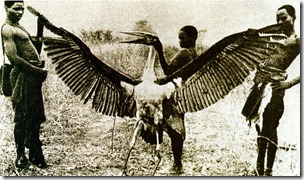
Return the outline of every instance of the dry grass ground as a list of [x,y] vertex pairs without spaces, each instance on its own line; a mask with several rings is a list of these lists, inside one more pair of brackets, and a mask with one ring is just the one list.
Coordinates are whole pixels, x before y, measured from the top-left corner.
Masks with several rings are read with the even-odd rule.
[[[5,176],[120,176],[123,168],[134,123],[134,119],[108,117],[94,112],[89,104],[83,105],[57,76],[54,72],[54,67],[47,60],[47,64],[50,71],[48,77],[43,87],[44,93],[47,120],[43,125],[41,131],[41,138],[44,144],[43,148],[47,161],[50,166],[46,169],[40,169],[34,166],[22,171],[17,171],[13,164],[16,155],[13,137],[13,114],[9,98],[0,97],[0,105],[1,109],[0,120],[0,175]],[[255,166],[256,154],[256,134],[254,128],[248,129],[245,120],[240,114],[242,106],[249,91],[250,82],[236,88],[229,96],[203,111],[186,115],[186,140],[184,146],[183,158],[184,172],[181,176],[251,176]],[[279,145],[294,147],[296,149],[287,151],[279,149],[276,157],[273,174],[277,176],[300,176],[300,94],[300,90],[296,88],[286,95],[286,110],[281,122],[279,132]],[[150,176],[155,163],[154,152],[155,147],[145,143],[139,138],[128,162],[128,174],[136,176]],[[162,160],[155,175],[160,176],[175,176],[170,171],[173,160],[169,136],[165,134],[161,150]],[[113,129],[115,119],[115,125]]]

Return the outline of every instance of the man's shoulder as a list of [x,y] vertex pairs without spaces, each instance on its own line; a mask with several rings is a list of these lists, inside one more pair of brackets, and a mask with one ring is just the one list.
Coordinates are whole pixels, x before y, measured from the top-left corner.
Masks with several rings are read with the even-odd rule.
[[179,51],[171,61],[171,64],[183,62],[183,65],[186,61],[186,63],[192,61],[193,57],[191,51],[188,50],[190,49],[184,48],[180,49]]
[[180,50],[180,54],[181,54],[185,56],[191,56],[191,51],[187,48],[183,48]]
[[14,36],[14,37],[23,38],[28,38],[29,34],[22,26],[15,26],[7,23],[3,25],[2,28],[1,32],[3,37],[6,38],[10,38]]
[[2,35],[6,36],[11,35],[15,32],[16,27],[13,26],[9,24],[6,23],[2,25],[2,30],[1,28]]
[[292,35],[288,37],[285,41],[285,46],[292,48],[294,48],[296,46],[300,47],[300,37],[296,34],[294,35]]
[[183,56],[192,57],[190,58],[195,58],[197,55],[196,49],[194,48],[183,48],[180,52]]

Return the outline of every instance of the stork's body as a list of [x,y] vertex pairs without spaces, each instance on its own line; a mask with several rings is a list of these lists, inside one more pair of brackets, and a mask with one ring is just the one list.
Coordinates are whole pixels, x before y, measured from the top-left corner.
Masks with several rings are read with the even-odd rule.
[[163,131],[163,110],[162,103],[164,98],[169,98],[176,88],[174,84],[170,82],[164,85],[160,85],[155,83],[157,79],[154,69],[155,58],[156,56],[156,52],[153,46],[149,46],[149,53],[145,68],[144,69],[142,77],[142,82],[134,87],[134,94],[136,101],[136,109],[137,107],[136,116],[137,122],[133,137],[130,143],[130,150],[129,154],[125,164],[124,173],[125,173],[127,162],[131,151],[133,147],[138,136],[141,135],[143,139],[147,142],[152,144],[156,144],[157,157],[159,158],[159,162],[157,163],[155,168],[154,173],[160,161],[160,156],[159,152],[162,141]]
[[150,46],[149,51],[149,53],[145,68],[143,72],[142,81],[141,83],[134,87],[134,94],[136,101],[136,105],[137,109],[136,114],[137,120],[142,120],[146,123],[153,119],[152,123],[156,125],[160,125],[162,122],[163,117],[162,112],[162,107],[161,102],[165,94],[165,88],[155,83],[156,77],[154,70],[154,65],[156,54],[152,46]]
[[[125,34],[133,35],[141,37],[141,38],[131,41],[126,41],[123,43],[139,43],[149,45],[149,52],[145,67],[143,71],[143,74],[141,78],[141,82],[134,87],[134,99],[135,97],[137,111],[136,112],[136,116],[138,120],[143,120],[145,123],[157,125],[155,126],[161,125],[163,119],[162,102],[164,98],[169,98],[176,89],[175,85],[171,82],[161,85],[156,83],[157,79],[154,69],[156,54],[157,53],[153,45],[156,36],[148,33],[140,32],[129,32]],[[150,120],[153,119],[153,121]]]

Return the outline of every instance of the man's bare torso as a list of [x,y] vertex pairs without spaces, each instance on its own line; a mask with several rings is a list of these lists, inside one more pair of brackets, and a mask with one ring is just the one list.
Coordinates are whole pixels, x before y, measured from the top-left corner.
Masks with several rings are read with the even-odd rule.
[[13,42],[4,42],[7,43],[14,43],[16,47],[18,56],[19,56],[29,62],[32,61],[40,61],[39,55],[37,51],[30,38],[30,36],[28,32],[22,27],[20,25],[18,26],[7,24],[5,24],[3,28],[3,36],[7,36],[11,34],[12,34]]
[[286,70],[298,55],[299,55],[300,51],[300,38],[296,35],[292,35],[285,40],[286,49],[283,50],[279,49],[281,52],[277,54],[275,54],[269,57],[270,58],[266,60],[264,65],[274,67],[282,70]]

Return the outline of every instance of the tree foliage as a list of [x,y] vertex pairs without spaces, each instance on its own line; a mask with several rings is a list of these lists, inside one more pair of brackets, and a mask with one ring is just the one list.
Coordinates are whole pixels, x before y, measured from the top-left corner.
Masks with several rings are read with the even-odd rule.
[[133,30],[136,31],[142,31],[151,33],[156,34],[156,33],[153,29],[151,24],[146,20],[140,20],[136,22],[134,27]]
[[95,44],[104,44],[116,42],[120,40],[120,38],[116,36],[113,35],[113,31],[111,30],[101,30],[103,29],[97,30],[86,30],[82,29],[80,33],[80,38],[84,41],[88,43]]

